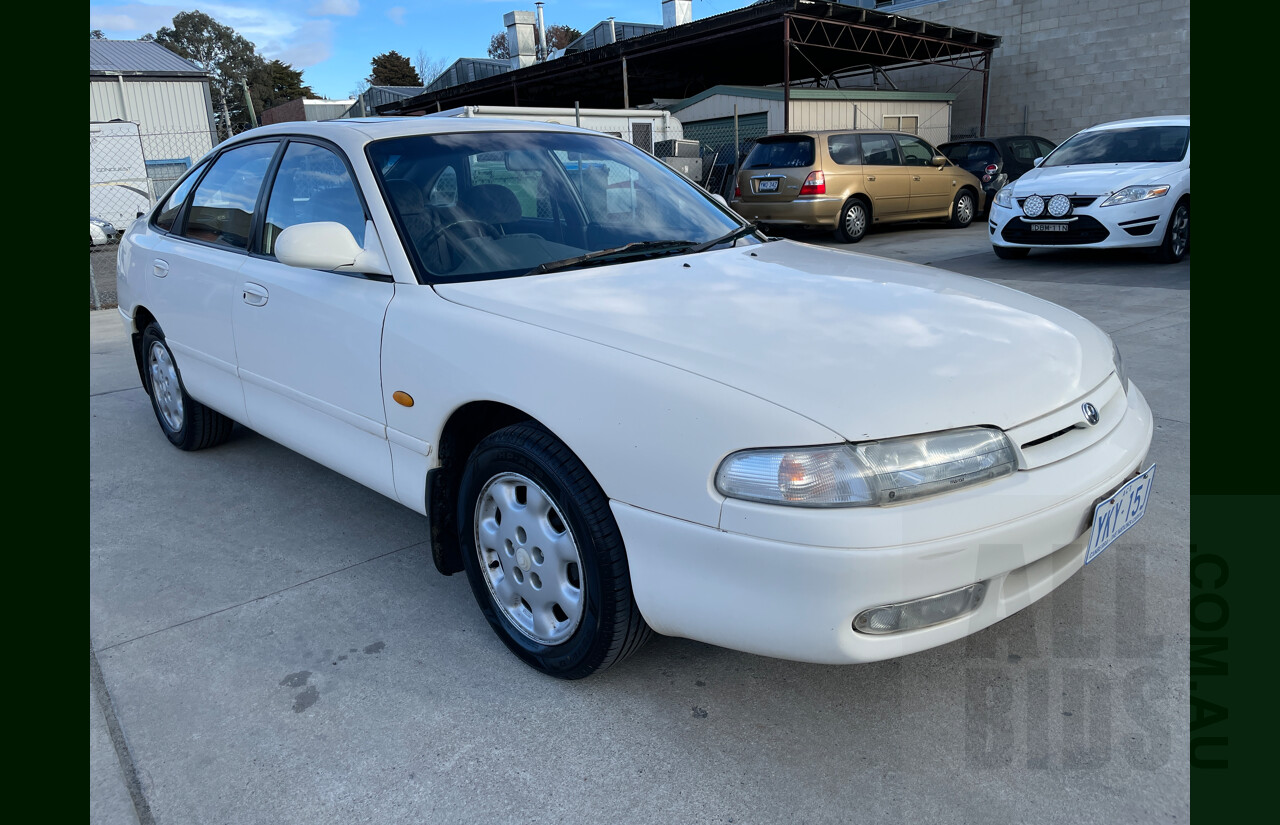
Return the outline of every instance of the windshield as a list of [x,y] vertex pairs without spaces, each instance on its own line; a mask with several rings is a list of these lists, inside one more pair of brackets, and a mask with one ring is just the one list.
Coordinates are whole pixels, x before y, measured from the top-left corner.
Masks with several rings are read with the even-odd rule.
[[589,265],[687,251],[743,226],[696,187],[648,154],[623,141],[601,136],[567,132],[469,132],[443,135],[421,135],[373,142],[367,150],[421,279],[428,283],[514,277],[552,269]]
[[1056,167],[1080,164],[1135,163],[1156,162],[1177,162],[1185,156],[1189,145],[1189,126],[1147,126],[1103,130],[1079,133],[1060,145],[1043,163],[1042,167]]

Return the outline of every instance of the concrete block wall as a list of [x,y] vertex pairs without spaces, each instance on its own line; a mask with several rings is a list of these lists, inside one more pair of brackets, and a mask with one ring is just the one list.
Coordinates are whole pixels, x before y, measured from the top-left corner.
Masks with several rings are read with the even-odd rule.
[[[1000,35],[1004,41],[992,56],[987,135],[1018,134],[1027,131],[1059,142],[1085,127],[1112,119],[1190,113],[1190,0],[942,0],[931,4],[879,10],[914,18]],[[951,68],[928,67],[892,72],[891,77],[900,89],[915,91],[951,91],[959,94],[952,111],[953,135],[976,134],[980,118],[981,76]]]

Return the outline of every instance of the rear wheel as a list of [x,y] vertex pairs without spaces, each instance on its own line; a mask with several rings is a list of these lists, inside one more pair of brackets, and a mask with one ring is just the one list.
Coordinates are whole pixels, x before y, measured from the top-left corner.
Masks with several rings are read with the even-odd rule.
[[145,388],[152,401],[153,410],[164,434],[172,444],[183,450],[192,451],[215,446],[227,440],[235,424],[232,420],[196,401],[187,394],[171,352],[158,325],[153,323],[148,325],[143,334]]
[[1004,247],[993,244],[993,250],[997,257],[1001,259],[1010,260],[1022,259],[1026,258],[1030,250],[1022,247]]
[[971,224],[976,213],[976,203],[973,193],[967,189],[962,189],[957,195],[953,204],[953,209],[949,224],[953,228],[965,228]]
[[870,215],[866,203],[859,198],[855,197],[850,199],[844,204],[839,217],[839,222],[835,231],[837,239],[846,243],[856,243],[866,236],[870,220]]
[[458,505],[459,539],[472,592],[488,622],[509,649],[530,666],[558,678],[577,679],[611,666],[637,650],[652,635],[633,598],[625,549],[605,494],[583,464],[563,443],[535,423],[522,423],[505,428],[485,438],[472,453],[462,479]]
[[1190,238],[1190,207],[1188,201],[1183,200],[1176,205],[1170,218],[1162,244],[1157,248],[1156,253],[1157,260],[1162,263],[1175,263],[1181,261],[1186,255],[1189,250]]

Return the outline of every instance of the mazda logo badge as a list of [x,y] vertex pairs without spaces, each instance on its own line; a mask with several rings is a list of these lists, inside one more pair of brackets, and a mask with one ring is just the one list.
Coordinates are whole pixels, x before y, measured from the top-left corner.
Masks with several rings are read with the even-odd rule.
[[1100,415],[1097,409],[1093,404],[1087,402],[1082,405],[1082,411],[1088,424],[1091,425],[1096,425],[1100,419]]

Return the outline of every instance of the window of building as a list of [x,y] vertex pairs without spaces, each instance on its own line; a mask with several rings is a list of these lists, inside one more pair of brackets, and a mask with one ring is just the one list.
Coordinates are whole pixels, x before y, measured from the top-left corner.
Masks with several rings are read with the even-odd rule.
[[919,118],[917,115],[902,115],[898,116],[885,116],[883,119],[883,128],[899,131],[907,132],[913,134],[918,134]]

